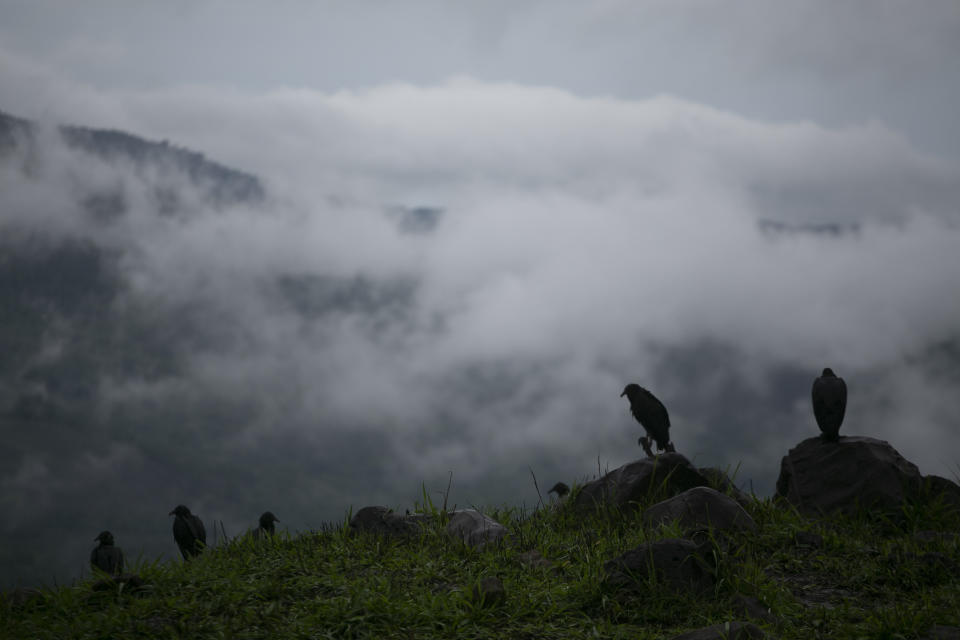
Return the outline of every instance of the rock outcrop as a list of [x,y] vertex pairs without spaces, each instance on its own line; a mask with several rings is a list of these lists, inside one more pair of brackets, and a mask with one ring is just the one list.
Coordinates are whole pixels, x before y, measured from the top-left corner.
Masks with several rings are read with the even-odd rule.
[[595,509],[605,504],[626,508],[650,496],[659,494],[663,497],[674,495],[695,487],[708,485],[707,481],[687,459],[679,453],[672,452],[663,454],[651,459],[644,459],[629,463],[618,468],[593,481],[584,484],[576,496],[574,504],[577,509],[586,510]]
[[852,513],[860,509],[896,509],[908,498],[918,495],[921,485],[922,477],[916,465],[906,460],[887,442],[864,436],[840,437],[839,442],[825,442],[818,437],[810,438],[801,442],[782,459],[780,474],[777,483],[777,494],[790,502],[802,513],[809,515],[825,514],[836,511]]

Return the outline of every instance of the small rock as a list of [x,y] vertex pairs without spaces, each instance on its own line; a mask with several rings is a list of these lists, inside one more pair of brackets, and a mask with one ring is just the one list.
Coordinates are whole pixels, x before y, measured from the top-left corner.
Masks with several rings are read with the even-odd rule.
[[506,598],[506,592],[502,582],[499,578],[489,576],[481,579],[478,584],[474,585],[471,591],[471,598],[474,603],[484,607],[491,607],[499,605],[505,602]]
[[489,544],[501,541],[507,532],[505,527],[491,518],[480,512],[472,509],[466,509],[454,512],[447,525],[447,531],[449,535],[459,538],[468,545],[480,549]]
[[657,582],[676,592],[691,591],[695,593],[703,593],[712,589],[715,581],[698,555],[699,546],[689,540],[677,539],[666,539],[640,545],[616,558],[605,563],[604,568],[606,575],[605,583],[615,588],[643,586],[653,572]]
[[749,640],[766,638],[764,632],[754,624],[747,622],[732,621],[695,630],[675,636],[670,640]]
[[420,532],[420,528],[412,517],[394,513],[391,509],[381,506],[369,506],[361,509],[351,518],[349,525],[353,530],[379,534],[387,536],[397,536],[414,535]]
[[754,531],[758,527],[748,513],[732,498],[708,487],[695,487],[680,494],[651,506],[643,514],[644,522],[651,526],[676,520],[687,530],[710,526],[717,530],[732,530],[736,529]]

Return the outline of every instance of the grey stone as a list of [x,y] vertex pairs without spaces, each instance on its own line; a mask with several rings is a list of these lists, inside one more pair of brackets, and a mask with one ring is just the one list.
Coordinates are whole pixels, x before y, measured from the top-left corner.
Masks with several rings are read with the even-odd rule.
[[758,527],[749,514],[732,498],[708,487],[695,487],[676,496],[653,505],[644,511],[643,518],[647,525],[654,526],[675,520],[679,520],[681,526],[688,530],[711,526],[716,530],[744,530],[755,531]]
[[361,509],[351,518],[349,525],[353,530],[389,536],[401,536],[418,534],[421,530],[416,521],[410,516],[394,513],[391,509],[381,506],[369,506]]
[[698,545],[688,540],[678,539],[666,539],[640,545],[616,558],[605,563],[604,568],[606,575],[605,584],[614,588],[639,587],[646,583],[652,572],[656,583],[662,585],[675,592],[691,591],[698,594],[712,590],[715,580],[698,556]]
[[595,509],[604,504],[610,504],[623,508],[628,508],[658,491],[665,490],[666,496],[675,495],[694,487],[709,485],[707,481],[681,453],[663,453],[651,459],[644,459],[626,464],[583,486],[576,496],[574,504],[577,509],[586,510]]
[[691,631],[675,636],[670,640],[743,640],[762,639],[767,637],[759,627],[749,622],[733,621]]
[[480,549],[491,543],[499,543],[508,532],[505,527],[491,518],[480,512],[472,509],[464,509],[453,513],[447,525],[447,531],[449,535],[459,538],[467,545]]
[[825,442],[819,437],[810,438],[801,442],[783,457],[776,492],[806,515],[818,515],[838,511],[850,514],[861,509],[895,510],[908,498],[916,496],[920,488],[921,476],[916,465],[906,460],[887,442],[863,436],[841,436],[838,442]]

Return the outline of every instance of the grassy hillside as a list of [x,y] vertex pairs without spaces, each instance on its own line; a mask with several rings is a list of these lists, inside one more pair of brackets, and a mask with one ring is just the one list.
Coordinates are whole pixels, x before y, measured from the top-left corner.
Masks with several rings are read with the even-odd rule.
[[[134,568],[147,584],[138,590],[118,586],[95,592],[92,581],[46,591],[24,603],[0,603],[2,638],[431,638],[667,638],[689,630],[731,620],[751,620],[738,603],[740,595],[758,598],[769,610],[769,619],[751,619],[774,638],[924,638],[935,625],[960,625],[960,516],[938,502],[906,505],[899,513],[813,520],[801,517],[791,508],[768,499],[754,501],[748,510],[760,528],[758,533],[733,535],[724,546],[708,548],[703,557],[717,577],[715,590],[704,595],[671,594],[647,581],[630,592],[603,586],[604,563],[645,541],[682,535],[676,525],[645,529],[639,514],[606,510],[585,518],[564,505],[524,513],[515,509],[494,509],[487,512],[511,530],[511,542],[480,552],[445,534],[443,514],[428,503],[423,510],[435,516],[418,536],[395,540],[350,531],[349,526],[262,541],[245,537],[211,550],[192,563],[142,564]],[[481,579],[492,575],[501,579],[507,593],[504,602],[479,601],[474,592]]]

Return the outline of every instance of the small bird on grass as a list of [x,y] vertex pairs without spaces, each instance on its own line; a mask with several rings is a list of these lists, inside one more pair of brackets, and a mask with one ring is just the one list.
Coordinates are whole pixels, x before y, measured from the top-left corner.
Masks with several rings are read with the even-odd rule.
[[110,531],[102,531],[94,540],[100,544],[91,551],[90,559],[91,567],[102,571],[112,575],[118,575],[122,573],[124,568],[124,558],[122,550],[118,547],[114,546],[114,537]]
[[831,368],[824,368],[821,376],[814,380],[811,393],[814,413],[816,421],[822,433],[821,438],[828,442],[835,442],[839,440],[839,430],[844,418],[847,399],[847,388],[844,379],[836,376]]
[[176,515],[173,525],[173,535],[184,559],[187,560],[201,553],[206,543],[206,534],[204,526],[199,517],[192,514],[188,508],[181,504],[167,515]]
[[272,512],[268,511],[262,514],[259,519],[259,527],[254,533],[255,538],[259,539],[263,539],[276,533],[274,523],[280,521]]
[[626,386],[620,397],[626,396],[629,400],[631,413],[644,429],[647,435],[639,438],[638,442],[650,459],[654,457],[650,444],[652,440],[656,442],[658,451],[674,452],[675,448],[669,439],[669,432],[670,422],[668,413],[664,405],[648,390],[636,384],[631,383]]
[[569,486],[562,482],[558,482],[548,490],[548,494],[551,493],[556,493],[559,499],[563,499],[569,492],[570,490]]

